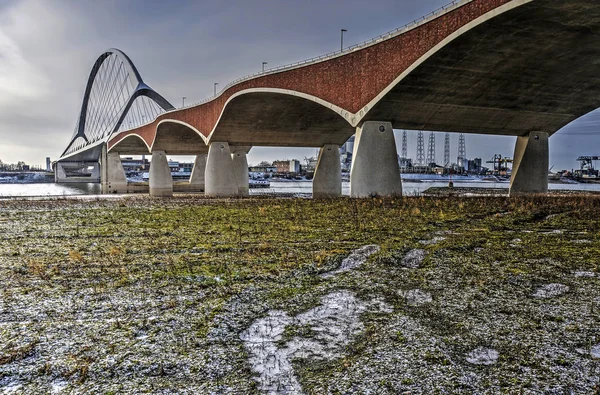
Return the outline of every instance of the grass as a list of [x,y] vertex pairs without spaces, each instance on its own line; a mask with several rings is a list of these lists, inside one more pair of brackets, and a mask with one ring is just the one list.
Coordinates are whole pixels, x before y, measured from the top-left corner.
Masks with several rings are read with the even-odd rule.
[[[350,200],[260,199],[216,200],[182,196],[164,200],[133,197],[112,201],[0,201],[0,386],[18,383],[22,391],[45,392],[61,380],[73,391],[172,391],[184,388],[196,392],[252,392],[255,387],[239,333],[271,309],[281,309],[296,315],[318,304],[320,297],[337,289],[349,289],[362,299],[379,297],[395,308],[392,314],[364,314],[365,329],[337,361],[297,367],[300,380],[307,393],[348,392],[357,381],[385,394],[400,391],[426,392],[441,388],[457,390],[450,377],[461,369],[476,372],[481,388],[487,385],[508,392],[523,390],[525,384],[539,388],[555,386],[592,389],[593,379],[577,384],[572,360],[582,357],[589,372],[599,364],[574,352],[600,342],[598,311],[600,279],[573,277],[574,270],[600,272],[600,198],[592,196],[548,197],[416,198]],[[379,244],[383,249],[360,268],[330,280],[318,275],[335,268],[350,251],[367,244]],[[465,365],[462,355],[481,344],[493,344],[502,355],[499,365],[486,372]],[[555,282],[571,287],[566,297],[544,302],[530,297],[537,286]],[[434,302],[423,306],[407,306],[398,291],[418,288],[432,293]],[[401,265],[402,256],[415,247],[428,251],[420,268],[408,270]],[[393,373],[405,362],[374,363],[375,354],[388,355],[395,349],[408,365],[406,374]],[[283,341],[295,336],[311,337],[310,327],[287,327]],[[510,381],[523,365],[532,370],[529,378]],[[433,377],[432,366],[447,376],[446,380]],[[432,245],[420,243],[435,237],[445,238]],[[553,344],[560,349],[552,356],[544,357]]]

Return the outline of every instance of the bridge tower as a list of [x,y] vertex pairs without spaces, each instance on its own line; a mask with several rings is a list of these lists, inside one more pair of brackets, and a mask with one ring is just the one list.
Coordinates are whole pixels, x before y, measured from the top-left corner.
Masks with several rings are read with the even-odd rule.
[[450,135],[449,133],[445,133],[444,148],[444,167],[449,169],[450,165]]
[[427,165],[434,163],[435,163],[436,159],[435,146],[435,133],[430,131],[428,144]]
[[423,133],[424,132],[420,131],[418,132],[417,149],[416,160],[416,164],[420,165],[424,165],[425,163],[424,142],[424,138]]

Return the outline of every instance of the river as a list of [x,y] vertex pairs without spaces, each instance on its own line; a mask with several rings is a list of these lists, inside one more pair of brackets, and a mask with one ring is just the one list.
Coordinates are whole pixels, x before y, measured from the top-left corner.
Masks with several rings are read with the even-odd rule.
[[[72,183],[68,184],[41,183],[34,183],[30,184],[0,184],[0,198],[33,197],[54,197],[84,195],[100,195],[100,184],[85,183],[79,184]],[[256,195],[283,193],[311,194],[312,190],[312,183],[304,181],[288,181],[286,182],[271,182],[271,187],[264,189],[251,189],[251,194]],[[430,187],[447,187],[447,182],[415,182],[405,181],[403,184],[403,191],[405,195],[418,195]],[[600,184],[549,184],[550,189],[594,191],[600,191]],[[509,188],[508,182],[456,182],[455,187],[494,188]],[[349,183],[344,182],[342,186],[342,191],[344,195],[349,195]]]

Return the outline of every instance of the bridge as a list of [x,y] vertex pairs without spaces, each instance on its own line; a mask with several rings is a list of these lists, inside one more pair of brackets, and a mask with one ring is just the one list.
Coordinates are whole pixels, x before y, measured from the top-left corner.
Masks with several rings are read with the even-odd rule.
[[[207,195],[228,196],[248,193],[247,152],[254,146],[293,146],[321,148],[313,183],[314,197],[333,197],[341,195],[341,175],[337,148],[355,133],[356,137],[351,174],[351,196],[396,195],[402,193],[393,128],[517,136],[510,194],[547,192],[548,138],[559,129],[600,106],[600,84],[596,57],[600,43],[600,7],[595,0],[457,0],[429,15],[370,41],[325,56],[259,73],[230,83],[218,95],[198,104],[176,110],[143,83],[138,73],[133,72],[141,92],[135,100],[131,94],[125,103],[133,102],[142,96],[155,105],[155,116],[131,117],[133,106],[121,105],[124,111],[95,127],[97,132],[88,132],[86,118],[81,114],[73,139],[59,163],[72,158],[99,158],[103,183],[111,190],[126,185],[119,154],[151,154],[150,194],[156,196],[171,195],[174,190],[165,155],[197,155],[190,183],[199,183]],[[86,97],[99,82],[90,76]],[[123,53],[107,51],[122,59],[136,71]],[[94,67],[103,67],[102,56]]]

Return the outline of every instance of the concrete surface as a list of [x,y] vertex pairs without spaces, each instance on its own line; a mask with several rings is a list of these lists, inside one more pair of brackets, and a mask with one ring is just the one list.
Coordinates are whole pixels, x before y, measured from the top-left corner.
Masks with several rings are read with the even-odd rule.
[[228,142],[214,142],[210,145],[207,159],[205,177],[205,192],[206,196],[232,197],[238,195],[238,184],[233,169],[233,162]]
[[339,150],[339,145],[329,144],[324,146],[320,150],[318,160],[312,184],[313,186],[313,198],[331,198],[340,197],[342,193],[341,186],[342,179],[341,176],[341,166]]
[[402,196],[402,187],[397,156],[397,151],[391,123],[387,122],[366,122],[356,129],[356,134],[350,178],[350,197],[365,198],[375,196]]
[[398,129],[408,129],[521,136],[533,130],[546,132],[550,135],[577,118],[600,107],[600,76],[595,65],[600,49],[600,8],[596,0],[536,0],[497,16],[450,42],[404,78],[368,113],[364,120],[387,119]]
[[[100,165],[97,161],[85,162],[73,162],[66,161],[62,162],[57,162],[55,169],[55,182],[66,183],[96,183],[101,181],[101,170]],[[77,176],[82,171],[88,172],[89,176]],[[86,170],[90,167],[94,168],[90,171]]]
[[194,166],[190,177],[189,184],[194,186],[203,192],[205,189],[205,175],[207,158],[207,154],[198,154],[195,159]]
[[354,134],[354,128],[341,116],[327,107],[302,97],[278,93],[257,92],[246,94],[233,98],[224,110],[221,118],[210,140],[227,141],[232,145],[265,146],[290,146],[321,147],[326,144],[343,144],[348,138]]
[[247,151],[246,147],[241,147],[240,149],[236,149],[232,147],[231,149],[232,155],[232,167],[237,185],[238,189],[238,196],[249,196],[249,177],[247,157]]
[[102,170],[103,179],[101,180],[102,186],[102,193],[128,193],[127,183],[128,184],[120,156],[118,152],[109,152],[106,157],[106,165],[102,164],[103,168]]
[[173,194],[173,182],[171,172],[168,163],[166,153],[163,151],[154,151],[152,154],[152,158],[150,166],[149,179],[149,194],[153,197],[171,197]]
[[543,132],[531,132],[529,135],[517,137],[514,154],[514,157],[509,195],[513,195],[531,193],[548,193],[548,181],[549,159],[548,134]]

